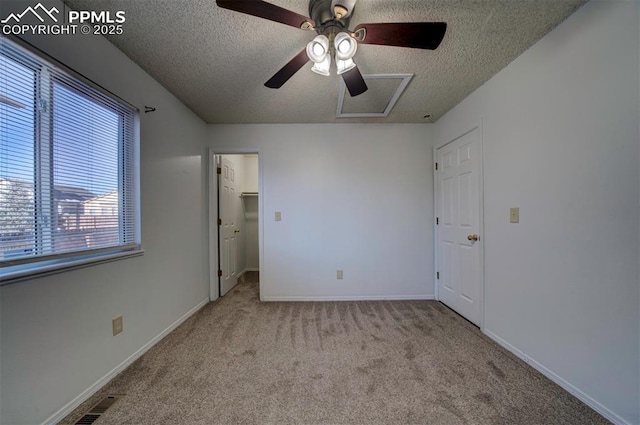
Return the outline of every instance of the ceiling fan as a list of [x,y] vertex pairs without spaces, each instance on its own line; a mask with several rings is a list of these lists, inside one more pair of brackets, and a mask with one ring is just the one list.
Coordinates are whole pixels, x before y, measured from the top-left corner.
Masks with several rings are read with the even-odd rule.
[[265,1],[257,0],[216,0],[219,7],[266,19],[305,30],[315,31],[318,35],[299,53],[265,83],[266,87],[277,89],[283,85],[300,69],[309,61],[315,62],[311,70],[322,75],[329,75],[332,56],[336,63],[337,73],[341,75],[351,96],[356,96],[365,92],[368,87],[353,60],[358,44],[373,44],[435,50],[445,35],[447,24],[443,22],[372,23],[357,25],[353,31],[349,30],[349,24],[357,0],[309,0],[309,18]]

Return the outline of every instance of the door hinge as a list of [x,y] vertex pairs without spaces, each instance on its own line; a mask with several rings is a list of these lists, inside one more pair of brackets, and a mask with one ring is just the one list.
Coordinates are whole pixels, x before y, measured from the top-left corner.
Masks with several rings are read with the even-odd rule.
[[218,270],[218,277],[222,277],[222,270]]
[[221,169],[222,168],[218,167],[216,172],[220,175],[221,173]]
[[440,279],[440,274],[438,271],[436,274],[437,279]]
[[439,225],[439,219],[440,218],[436,217],[436,225]]
[[435,170],[438,170],[438,164],[436,161],[435,166]]
[[217,224],[219,226],[223,225],[222,224],[222,220],[219,218],[218,217]]

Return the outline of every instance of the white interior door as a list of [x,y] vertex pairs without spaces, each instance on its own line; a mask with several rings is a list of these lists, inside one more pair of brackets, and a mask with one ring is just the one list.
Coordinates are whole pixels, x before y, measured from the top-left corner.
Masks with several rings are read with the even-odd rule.
[[436,150],[437,169],[436,173],[437,259],[437,278],[439,299],[444,303],[476,325],[481,326],[483,283],[481,228],[481,214],[480,141],[480,129],[476,128]]
[[237,284],[238,278],[238,272],[237,268],[238,260],[238,235],[240,231],[238,226],[236,213],[239,195],[236,189],[236,177],[234,164],[228,157],[223,156],[221,160],[221,171],[219,177],[219,217],[221,221],[219,234],[220,256],[220,268],[221,272],[220,281],[220,296],[224,295]]

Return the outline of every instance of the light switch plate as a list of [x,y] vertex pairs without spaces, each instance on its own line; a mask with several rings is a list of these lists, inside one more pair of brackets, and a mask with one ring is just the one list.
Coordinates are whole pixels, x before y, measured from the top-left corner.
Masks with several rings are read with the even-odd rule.
[[337,270],[337,278],[338,280],[342,280],[343,278],[343,270]]
[[276,213],[275,211],[275,221],[281,221],[281,212],[277,211]]
[[510,208],[510,222],[513,223],[519,223],[519,208],[515,207],[517,208]]
[[112,326],[113,336],[117,335],[123,331],[123,316],[121,315],[112,319]]

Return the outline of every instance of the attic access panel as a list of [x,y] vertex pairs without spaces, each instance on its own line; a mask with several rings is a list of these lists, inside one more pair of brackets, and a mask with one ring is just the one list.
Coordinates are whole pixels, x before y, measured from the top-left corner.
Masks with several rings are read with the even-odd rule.
[[352,97],[346,94],[346,86],[343,80],[340,80],[339,87],[339,94],[336,114],[336,118],[368,118],[387,117],[411,80],[414,74],[370,74],[363,77],[369,89],[364,93],[356,97]]

